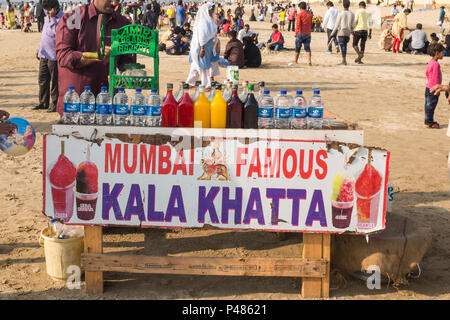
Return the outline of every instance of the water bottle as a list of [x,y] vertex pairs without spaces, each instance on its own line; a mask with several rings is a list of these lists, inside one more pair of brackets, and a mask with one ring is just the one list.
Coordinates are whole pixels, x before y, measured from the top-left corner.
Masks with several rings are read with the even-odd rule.
[[80,96],[80,124],[83,125],[93,125],[95,122],[95,98],[94,94],[89,90],[91,90],[91,86],[86,86],[84,87],[84,91]]
[[153,127],[157,127],[161,126],[161,99],[157,92],[157,89],[152,89],[150,95],[148,99],[148,103],[147,114],[146,125],[149,126]]
[[115,126],[124,126],[128,125],[128,97],[125,92],[124,88],[120,87],[119,89],[118,87],[118,93],[114,96],[113,101],[113,121]]
[[101,91],[98,95],[96,99],[97,110],[96,111],[96,123],[99,125],[111,125],[112,119],[112,107],[111,98],[107,90],[107,86],[103,86],[102,88],[101,86]]
[[274,124],[274,128],[281,129],[289,129],[290,127],[291,109],[293,104],[292,97],[288,95],[286,90],[281,90],[280,93],[275,100],[275,111]]
[[269,129],[273,128],[274,105],[274,102],[269,90],[264,90],[263,94],[261,98],[260,102],[258,102],[258,128]]
[[323,119],[323,108],[324,104],[322,99],[320,95],[320,90],[314,90],[313,95],[310,99],[309,108],[308,107],[307,128],[310,129],[322,129]]
[[64,98],[64,104],[63,117],[62,119],[64,124],[78,124],[79,119],[80,103],[80,99],[76,91],[74,86],[69,86],[68,91],[65,93]]
[[135,93],[131,99],[130,106],[130,125],[133,126],[145,126],[145,122],[147,114],[146,101],[145,97],[142,93],[142,89],[137,87]]
[[294,99],[294,102],[291,113],[291,123],[290,127],[293,129],[306,129],[307,127],[307,102],[303,95],[302,94],[302,90],[297,90],[296,95]]

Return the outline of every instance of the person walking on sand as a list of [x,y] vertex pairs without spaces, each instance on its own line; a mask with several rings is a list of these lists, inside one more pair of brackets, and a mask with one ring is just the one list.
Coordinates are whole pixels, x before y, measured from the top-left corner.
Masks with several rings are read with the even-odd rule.
[[217,26],[214,21],[213,14],[214,16],[215,7],[213,3],[208,3],[201,6],[198,12],[194,23],[192,40],[190,45],[189,62],[191,63],[190,72],[186,82],[193,86],[198,79],[202,80],[202,84],[207,89],[211,88],[210,68],[212,63],[216,56],[216,49],[217,45],[216,40],[217,30]]
[[[363,0],[359,4],[359,9],[355,15],[355,27],[353,33],[353,47],[358,56],[354,61],[359,64],[363,64],[362,59],[364,56],[365,46],[367,39],[371,39],[372,33],[372,16],[370,12],[366,8],[366,4]],[[360,48],[358,46],[360,42]]]
[[[325,14],[322,26],[327,32],[328,53],[332,54],[332,45],[330,41],[332,39],[331,35],[335,27],[338,15],[339,15],[339,11],[334,5],[332,1],[328,1],[326,5],[328,9],[326,13]],[[335,36],[333,39],[336,49],[337,53],[339,53],[338,39]]]
[[404,36],[404,30],[410,30],[407,26],[407,17],[411,11],[409,10],[411,9],[407,9],[403,12],[401,12],[397,14],[394,18],[394,22],[392,28],[392,32],[394,36],[394,40],[392,52],[395,53],[399,53],[400,45],[403,40]]
[[428,52],[432,57],[427,66],[426,72],[426,76],[427,80],[425,94],[425,119],[424,121],[425,127],[430,128],[439,129],[439,124],[434,121],[434,114],[439,98],[439,92],[433,93],[431,89],[434,91],[437,86],[441,85],[442,79],[442,75],[440,67],[438,61],[444,57],[444,52],[445,50],[442,44],[438,43],[430,45]]
[[355,24],[355,15],[349,11],[350,4],[350,0],[344,0],[343,3],[344,10],[340,12],[337,18],[336,23],[334,29],[329,37],[338,37],[338,41],[341,49],[342,61],[340,64],[347,65],[346,57],[347,51],[347,45],[350,40],[350,36],[354,28]]
[[299,3],[300,11],[297,16],[296,21],[296,25],[295,32],[296,36],[295,43],[295,52],[294,63],[297,63],[300,53],[302,45],[304,45],[307,58],[308,65],[312,67],[311,58],[311,51],[310,46],[311,40],[312,18],[311,13],[306,10],[307,7],[305,2],[303,1]]

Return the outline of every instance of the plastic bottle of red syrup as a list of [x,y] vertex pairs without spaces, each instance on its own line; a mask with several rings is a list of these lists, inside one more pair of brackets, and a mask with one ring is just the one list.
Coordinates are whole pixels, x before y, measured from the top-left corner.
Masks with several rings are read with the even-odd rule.
[[189,84],[185,83],[183,86],[183,95],[178,105],[178,127],[193,127],[194,123],[194,112],[193,103],[190,97],[189,92]]
[[161,122],[161,126],[164,127],[177,127],[177,122],[178,118],[177,114],[178,104],[173,95],[173,84],[168,82],[167,87],[167,94],[162,106]]

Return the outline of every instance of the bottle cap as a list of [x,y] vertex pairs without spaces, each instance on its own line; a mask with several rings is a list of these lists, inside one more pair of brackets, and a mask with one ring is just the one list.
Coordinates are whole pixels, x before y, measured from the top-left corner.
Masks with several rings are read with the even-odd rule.
[[50,221],[51,223],[55,223],[57,221],[55,219],[51,219]]
[[195,81],[195,86],[197,87],[201,85],[201,81]]
[[233,85],[232,88],[232,90],[238,90],[238,85]]
[[312,93],[316,94],[320,94],[320,90],[314,90],[314,92]]
[[185,83],[185,81],[179,81],[180,86],[181,85],[184,85]]
[[205,90],[205,86],[203,85],[199,85],[199,92],[204,92]]
[[297,90],[296,93],[298,95],[302,95],[303,91],[302,93],[302,90]]
[[171,83],[167,83],[167,89],[170,90],[168,89],[172,90],[173,88],[173,84]]
[[248,89],[249,91],[253,91],[254,89],[254,85],[250,84],[249,86],[248,84]]
[[75,88],[76,87],[72,85],[67,88],[70,90],[74,90]]
[[263,94],[264,93],[266,95],[270,94],[270,90],[264,90]]
[[266,86],[265,85],[265,83],[266,82],[263,81],[259,82],[259,86],[262,87]]
[[222,90],[222,86],[219,82],[216,86],[216,90]]
[[140,88],[136,88],[136,92],[138,92],[138,93],[142,91],[142,89]]
[[281,90],[280,93],[284,95],[288,93],[287,92],[286,90]]
[[84,90],[86,91],[87,90],[91,90],[91,87],[89,86],[84,86]]
[[183,89],[188,90],[189,88],[189,84],[188,83],[184,83],[183,85]]
[[248,82],[249,81],[245,80],[244,79],[243,84],[248,84]]
[[101,91],[107,91],[107,87],[106,86],[102,86],[101,89]]
[[122,87],[119,87],[118,90],[119,92],[123,92],[126,90]]
[[156,88],[152,88],[154,89],[151,89],[151,93],[157,93],[157,89]]

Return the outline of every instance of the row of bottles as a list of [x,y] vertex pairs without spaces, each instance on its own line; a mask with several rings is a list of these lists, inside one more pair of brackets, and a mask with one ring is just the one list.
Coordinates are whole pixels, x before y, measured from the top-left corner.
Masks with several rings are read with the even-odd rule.
[[173,94],[173,84],[169,83],[167,87],[167,94],[162,103],[156,89],[152,89],[150,96],[147,100],[138,87],[129,104],[124,88],[119,88],[112,102],[106,87],[101,87],[101,92],[96,98],[87,85],[79,98],[72,85],[64,96],[64,107],[63,122],[68,124],[97,125],[136,126],[144,126],[221,128],[306,129],[321,129],[323,121],[323,101],[320,95],[320,91],[316,88],[308,106],[301,90],[297,90],[295,97],[288,95],[286,90],[282,90],[273,98],[263,82],[259,83],[259,92],[255,94],[254,85],[244,82],[242,90],[238,93],[238,86],[228,82],[222,92],[222,85],[216,82],[207,97],[204,87],[197,83],[192,92],[187,83],[181,82],[179,91]]
[[118,88],[118,92],[112,100],[107,90],[107,87],[101,87],[101,92],[95,97],[89,86],[84,86],[84,91],[79,97],[74,86],[70,86],[64,97],[64,102],[63,123],[70,124],[93,125],[109,125],[124,126],[128,125],[137,126],[160,126],[161,118],[161,101],[156,89],[152,89],[151,94],[147,100],[143,94],[141,88],[136,88],[136,91],[128,104],[128,97],[125,92],[124,88]]

